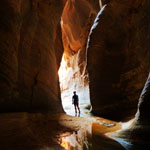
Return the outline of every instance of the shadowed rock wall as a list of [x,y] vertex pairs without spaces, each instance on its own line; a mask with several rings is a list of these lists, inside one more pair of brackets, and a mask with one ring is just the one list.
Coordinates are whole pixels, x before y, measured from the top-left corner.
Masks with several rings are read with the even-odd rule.
[[[60,58],[63,52],[61,44],[61,37],[57,38],[59,33],[56,34],[56,31],[59,27],[60,18],[66,1],[60,0],[37,0],[33,1],[29,0],[2,0],[0,7],[0,92],[0,112],[9,111],[23,111],[32,110],[41,110],[45,111],[49,110],[57,112],[62,110],[60,99],[60,92],[59,88],[57,70],[58,72],[58,66],[60,62]],[[60,53],[55,54],[55,43],[60,43],[57,48],[57,52],[60,48]],[[58,42],[55,40],[59,40]]]
[[144,85],[150,66],[150,52],[149,43],[150,39],[149,35],[150,27],[150,9],[149,11],[150,2],[147,0],[144,1],[140,0],[129,0],[131,1],[124,0],[120,1],[112,0],[108,4],[98,15],[92,28],[90,33],[88,46],[87,51],[88,56],[87,61],[87,67],[89,74],[90,93],[91,101],[93,108],[93,113],[100,116],[107,117],[113,119],[129,119],[126,117],[133,117],[137,109],[137,105],[139,96]]
[[150,72],[149,75],[143,90],[140,97],[138,107],[138,111],[136,115],[136,121],[141,124],[148,124],[146,123],[150,124],[150,115],[149,111],[150,101]]
[[[147,80],[140,96],[138,106],[138,110],[135,116],[135,118],[127,123],[123,124],[124,128],[122,130],[112,133],[110,133],[111,137],[116,140],[119,139],[124,139],[125,143],[122,143],[122,145],[126,148],[130,150],[146,150],[150,145],[150,140],[149,142],[150,136],[150,113],[149,109],[150,103],[150,75],[149,73]],[[117,140],[121,143],[123,141],[119,140]]]
[[149,142],[150,136],[150,112],[149,108],[150,104],[150,72],[147,79],[147,80],[140,96],[139,102],[138,105],[138,110],[134,121],[131,125],[127,130],[123,131],[120,133],[120,137],[122,136],[126,136],[127,139],[133,143],[132,149],[140,150],[143,149],[143,150],[150,146],[150,140]]

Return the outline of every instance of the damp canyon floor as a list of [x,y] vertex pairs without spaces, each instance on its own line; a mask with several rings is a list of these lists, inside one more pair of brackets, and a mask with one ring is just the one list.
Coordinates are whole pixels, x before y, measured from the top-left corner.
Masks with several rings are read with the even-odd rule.
[[87,150],[85,149],[94,150],[123,150],[124,148],[117,142],[111,139],[104,134],[106,133],[115,131],[121,129],[121,124],[113,121],[98,117],[91,116],[89,117],[82,117],[82,111],[81,113],[81,117],[77,116],[70,116],[62,113],[62,114],[39,113],[27,113],[0,113],[0,150],[66,150]]

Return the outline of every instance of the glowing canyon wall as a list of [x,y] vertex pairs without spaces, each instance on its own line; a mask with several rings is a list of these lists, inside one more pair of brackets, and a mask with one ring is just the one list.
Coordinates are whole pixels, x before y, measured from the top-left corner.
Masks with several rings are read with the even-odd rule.
[[91,27],[99,9],[100,9],[99,5],[97,0],[97,5],[94,6],[94,1],[92,4],[88,1],[82,0],[68,0],[64,8],[64,9],[61,20],[62,36],[63,43],[64,47],[64,52],[59,72],[62,101],[64,108],[70,108],[72,104],[72,97],[73,91],[77,90],[76,91],[79,96],[80,100],[80,105],[89,105],[90,103],[89,93],[88,76],[86,69],[86,46],[89,33]]

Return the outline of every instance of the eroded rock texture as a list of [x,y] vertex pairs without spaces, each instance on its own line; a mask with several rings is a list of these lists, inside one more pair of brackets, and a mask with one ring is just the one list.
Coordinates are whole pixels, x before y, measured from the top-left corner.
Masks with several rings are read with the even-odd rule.
[[88,81],[87,72],[85,68],[86,62],[85,64],[86,56],[86,46],[89,32],[95,18],[99,9],[100,9],[98,1],[94,1],[78,0],[68,0],[66,4],[63,12],[61,21],[62,35],[63,42],[64,48],[64,55],[62,61],[61,67],[59,72],[60,76],[62,96],[64,103],[72,105],[70,101],[72,97],[72,93],[75,89],[76,90],[80,97],[80,102],[83,103],[89,103],[89,94]]
[[[0,73],[0,111],[23,111],[32,110],[55,110],[55,112],[62,111],[60,100],[60,95],[57,72],[61,57],[63,52],[61,44],[61,38],[58,38],[60,33],[56,34],[56,30],[61,27],[59,27],[60,18],[66,1],[60,0],[33,0],[35,1],[27,0],[2,0],[0,7]],[[55,50],[55,43],[57,43],[57,50]],[[57,52],[57,57],[55,52],[59,50],[60,48],[60,53]]]
[[68,0],[64,9],[62,16],[62,29],[65,37],[64,38],[65,41],[64,42],[66,48],[68,43],[69,50],[71,50],[75,52],[77,51],[86,44],[87,39],[89,31],[90,28],[97,13],[96,12],[87,1],[83,0],[77,1],[79,0]]
[[118,1],[112,0],[103,9],[98,15],[92,28],[89,38],[89,42],[87,50],[88,57],[87,60],[87,68],[89,73],[90,95],[94,114],[100,115],[104,117],[108,117],[114,119],[124,119],[128,116],[133,117],[136,111],[137,107],[138,99],[147,77],[148,72],[150,67],[150,50],[149,46],[150,36],[150,9],[149,11],[150,2],[147,0],[144,1],[140,0],[126,0]]

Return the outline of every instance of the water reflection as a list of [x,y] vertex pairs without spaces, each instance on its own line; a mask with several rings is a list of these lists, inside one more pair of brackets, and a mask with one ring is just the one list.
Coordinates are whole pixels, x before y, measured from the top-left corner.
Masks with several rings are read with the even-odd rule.
[[[83,124],[82,128],[79,129],[79,130],[72,133],[69,136],[63,137],[60,144],[67,150],[147,150],[146,146],[150,147],[150,145],[144,145],[143,143],[137,142],[136,143],[130,142],[126,139],[126,135],[121,136],[123,137],[115,136],[115,134],[121,131],[127,127],[132,123],[132,121],[125,123],[120,123],[109,120],[102,118],[90,117],[87,119],[91,120],[90,119],[92,120],[87,123],[89,124]],[[81,115],[76,113],[75,116],[78,117]]]
[[[90,122],[84,126],[79,130],[75,132],[74,132],[68,136],[62,138],[61,142],[60,144],[67,150],[125,150],[123,146],[119,143],[112,139],[111,139],[104,135],[104,132],[108,131],[106,130],[111,130],[111,131],[119,127],[113,122],[110,122],[110,125],[108,120],[103,119],[103,122],[97,121],[98,120],[93,117],[89,118],[89,119],[94,120],[94,122]],[[76,113],[76,114],[74,115],[79,116],[81,115]]]
[[[90,125],[85,127],[84,125],[80,130],[74,132],[70,135],[65,137],[62,137],[61,142],[62,143],[60,143],[62,147],[63,147],[67,150],[90,150],[92,148],[91,145],[90,140],[88,139],[92,138],[89,136],[93,135],[91,133],[91,127]],[[79,113],[78,115],[80,115]]]
[[124,139],[120,138],[114,138],[114,140],[115,140],[119,143],[127,150],[131,150],[133,145],[133,144],[129,142]]

